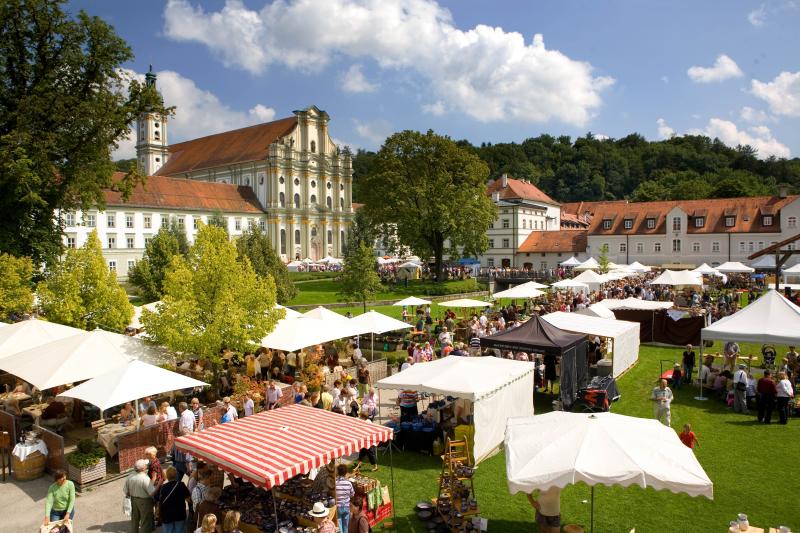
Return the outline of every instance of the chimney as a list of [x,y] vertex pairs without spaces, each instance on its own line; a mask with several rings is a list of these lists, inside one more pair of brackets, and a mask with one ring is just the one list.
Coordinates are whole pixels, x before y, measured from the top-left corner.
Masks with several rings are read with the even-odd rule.
[[498,203],[500,200],[500,193],[498,192],[493,192],[492,195],[492,201],[496,203]]
[[501,182],[502,188],[507,188],[508,184],[508,175],[509,174],[505,173],[501,175]]
[[781,184],[778,188],[779,194],[779,198],[784,199],[787,197],[788,193],[788,186],[785,184]]

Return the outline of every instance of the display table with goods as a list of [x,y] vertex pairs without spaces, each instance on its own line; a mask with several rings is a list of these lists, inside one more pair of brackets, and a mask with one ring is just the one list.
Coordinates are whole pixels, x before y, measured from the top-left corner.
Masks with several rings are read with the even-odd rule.
[[[242,519],[259,531],[304,531],[296,528],[311,527],[311,517],[308,512],[316,502],[321,502],[335,515],[335,488],[333,466],[336,459],[391,440],[392,429],[354,418],[302,405],[291,405],[278,409],[263,412],[176,439],[175,444],[178,449],[227,472],[241,482],[239,488],[227,488],[226,502],[245,514]],[[360,474],[353,478],[356,490],[376,490],[377,482]],[[377,519],[387,512],[384,504],[375,506],[373,517]],[[380,501],[384,500],[381,488]]]
[[137,428],[134,424],[109,423],[102,426],[97,429],[97,442],[105,448],[111,458],[118,454],[118,441],[120,437],[136,432]]
[[479,509],[475,493],[473,479],[475,469],[467,464],[469,460],[466,440],[449,440],[443,457],[443,463],[439,481],[439,492],[436,501],[436,510],[447,530],[456,533],[478,531],[480,520],[473,520],[479,515]]

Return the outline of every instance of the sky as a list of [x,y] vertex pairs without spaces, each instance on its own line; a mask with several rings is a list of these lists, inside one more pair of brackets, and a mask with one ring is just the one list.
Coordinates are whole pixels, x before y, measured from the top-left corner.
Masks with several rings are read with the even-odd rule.
[[[108,21],[132,48],[136,58],[124,66],[126,75],[141,78],[151,64],[166,104],[177,107],[168,132],[170,143],[289,116],[295,110],[315,105],[331,115],[329,130],[337,143],[376,151],[388,135],[406,129],[435,132],[474,143],[519,141],[542,134],[580,136],[588,132],[617,139],[635,131],[654,141],[676,135],[703,133],[731,145],[751,144],[761,157],[800,157],[800,0],[749,1],[729,0],[594,0],[138,0],[134,2],[75,0],[66,5],[73,12],[83,9]],[[133,141],[121,141],[116,157],[133,157]]]

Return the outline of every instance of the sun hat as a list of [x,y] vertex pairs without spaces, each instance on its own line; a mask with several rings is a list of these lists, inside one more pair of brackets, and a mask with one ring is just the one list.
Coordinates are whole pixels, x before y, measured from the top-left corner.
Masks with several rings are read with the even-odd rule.
[[744,369],[748,366],[746,364],[742,363],[741,362],[738,366],[738,368],[743,369]]
[[307,513],[314,517],[327,517],[329,514],[329,509],[325,507],[324,502],[315,502],[313,508]]
[[676,368],[680,368],[680,364],[676,362],[675,364],[674,362],[674,367]]

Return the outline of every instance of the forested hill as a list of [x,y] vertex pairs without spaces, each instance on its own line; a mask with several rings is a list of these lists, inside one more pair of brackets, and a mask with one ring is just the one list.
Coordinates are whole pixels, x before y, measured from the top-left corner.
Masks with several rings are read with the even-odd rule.
[[[477,147],[464,140],[457,143],[474,151],[489,165],[492,179],[506,172],[512,177],[529,180],[560,202],[623,199],[642,201],[670,199],[693,199],[767,195],[777,193],[778,184],[788,184],[790,193],[800,192],[800,159],[758,159],[755,150],[749,147],[732,148],[715,139],[702,136],[682,136],[663,141],[648,141],[640,135],[632,134],[620,139],[600,139],[589,134],[574,140],[567,136],[555,137],[547,135],[527,139],[521,143],[483,144]],[[354,160],[354,201],[359,201],[358,178],[370,172],[376,154],[359,149]]]

